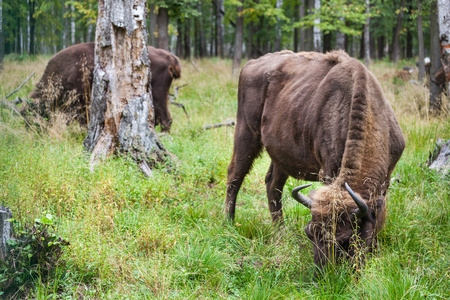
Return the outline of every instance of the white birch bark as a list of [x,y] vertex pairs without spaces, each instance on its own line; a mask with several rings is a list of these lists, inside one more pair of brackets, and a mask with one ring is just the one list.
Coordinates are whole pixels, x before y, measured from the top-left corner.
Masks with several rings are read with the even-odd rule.
[[366,0],[366,20],[364,28],[364,61],[366,66],[369,66],[371,62],[370,55],[370,30],[369,32],[370,24],[370,15],[369,17],[370,9],[370,1]]
[[[313,34],[314,46],[314,51],[318,52],[322,52],[322,43],[321,30],[318,25],[320,25],[320,17],[319,17],[314,20]],[[314,0],[314,9],[317,11],[319,11],[321,7],[321,0]]]
[[[441,44],[442,54],[442,59],[441,57],[443,67],[445,72],[445,78],[448,80],[450,74],[450,1],[446,0],[437,0],[437,8],[439,31],[439,36]],[[447,80],[446,84],[447,86],[447,93],[448,93],[450,86]]]
[[76,42],[75,34],[76,34],[75,18],[74,13],[75,15],[75,9],[73,5],[71,5],[71,45],[74,45]]

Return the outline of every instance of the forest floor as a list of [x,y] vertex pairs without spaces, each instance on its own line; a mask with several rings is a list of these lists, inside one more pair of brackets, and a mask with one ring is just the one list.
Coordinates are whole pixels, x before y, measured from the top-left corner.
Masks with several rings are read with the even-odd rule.
[[[406,149],[394,172],[388,198],[386,224],[380,233],[378,251],[368,258],[364,267],[356,270],[344,264],[326,271],[315,283],[312,246],[305,234],[304,227],[310,220],[310,211],[292,200],[288,191],[301,182],[289,178],[283,197],[285,228],[281,232],[272,227],[266,200],[264,179],[269,163],[269,157],[264,153],[245,180],[238,198],[236,226],[226,225],[223,213],[226,187],[226,170],[231,157],[233,141],[233,126],[204,130],[203,126],[235,119],[237,104],[237,81],[231,78],[231,60],[205,59],[192,62],[182,60],[182,78],[172,84],[178,86],[189,84],[181,89],[177,102],[184,104],[190,118],[178,107],[170,106],[174,121],[171,133],[161,136],[162,143],[180,159],[174,171],[168,172],[161,166],[150,179],[143,176],[132,162],[124,158],[109,158],[91,172],[81,144],[86,132],[75,124],[67,125],[62,117],[54,117],[46,124],[26,129],[22,119],[0,106],[0,203],[11,208],[17,227],[24,228],[33,224],[36,219],[55,235],[71,243],[63,248],[64,263],[48,274],[40,268],[28,277],[26,262],[19,277],[5,267],[0,268],[0,283],[14,275],[16,290],[2,296],[9,297],[23,293],[24,297],[38,299],[60,298],[97,299],[349,299],[450,299],[450,183],[426,168],[426,161],[438,138],[450,139],[450,114],[447,100],[441,116],[431,116],[427,108],[429,93],[426,86],[396,77],[395,72],[413,61],[396,64],[380,61],[371,66],[396,114],[407,141]],[[36,74],[14,97],[25,98],[42,74],[49,57],[14,59],[6,57],[0,79],[0,97],[7,95],[35,70]]]

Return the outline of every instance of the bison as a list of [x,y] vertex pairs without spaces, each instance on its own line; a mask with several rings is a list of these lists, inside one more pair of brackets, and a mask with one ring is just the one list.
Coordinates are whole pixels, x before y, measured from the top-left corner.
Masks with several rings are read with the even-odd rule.
[[225,209],[228,219],[234,221],[236,198],[244,178],[250,170],[254,160],[264,147],[272,160],[265,179],[269,209],[274,223],[282,223],[283,217],[281,200],[283,188],[289,176],[302,180],[323,182],[324,186],[310,192],[308,197],[298,192],[309,185],[303,185],[293,190],[292,195],[296,200],[310,209],[312,218],[305,228],[306,234],[313,244],[314,262],[320,268],[341,258],[353,258],[357,250],[362,248],[362,257],[376,246],[377,233],[382,228],[386,214],[386,197],[391,174],[405,147],[405,140],[393,110],[385,98],[380,85],[374,76],[365,66],[342,51],[334,51],[326,54],[309,52],[294,53],[288,50],[269,54],[247,63],[241,71],[238,90],[238,105],[232,158],[228,168]]
[[[55,99],[56,103],[55,106],[70,105],[76,108],[76,117],[81,124],[86,124],[90,95],[90,89],[92,85],[94,64],[95,43],[91,42],[73,45],[57,53],[48,63],[43,75],[37,84],[35,89],[30,93],[29,98],[38,99],[49,97],[49,94],[56,94]],[[181,71],[179,60],[176,56],[167,51],[149,46],[148,53],[151,63],[152,80],[151,81],[153,101],[155,112],[155,126],[160,124],[163,131],[169,131],[171,126],[172,120],[168,107],[168,95],[172,80],[180,77]],[[66,103],[70,98],[74,99],[71,104]],[[68,95],[72,90],[74,94],[72,98]]]

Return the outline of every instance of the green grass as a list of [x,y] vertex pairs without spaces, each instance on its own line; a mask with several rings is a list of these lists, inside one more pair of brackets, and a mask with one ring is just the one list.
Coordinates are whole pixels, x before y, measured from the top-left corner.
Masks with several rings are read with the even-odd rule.
[[[304,232],[304,227],[310,219],[310,211],[294,202],[286,192],[283,198],[286,227],[279,231],[271,225],[265,193],[264,177],[270,160],[264,153],[245,180],[238,198],[236,226],[227,225],[223,214],[226,185],[226,171],[231,155],[233,140],[233,128],[220,128],[204,131],[201,126],[235,119],[237,83],[231,79],[231,62],[215,59],[197,61],[198,71],[191,63],[183,61],[183,76],[175,85],[186,84],[177,100],[185,105],[190,119],[178,107],[171,107],[174,122],[171,134],[160,137],[164,144],[179,160],[174,172],[155,171],[152,179],[145,178],[133,163],[124,158],[109,158],[91,172],[81,144],[84,134],[77,126],[67,126],[57,122],[39,134],[25,128],[20,118],[14,117],[6,108],[0,108],[0,203],[11,207],[15,218],[28,223],[48,213],[56,217],[59,235],[71,242],[64,257],[68,265],[47,282],[37,279],[27,296],[39,299],[57,298],[120,299],[430,299],[448,299],[450,295],[450,236],[449,232],[450,184],[425,167],[425,163],[438,138],[450,139],[450,116],[445,111],[442,117],[431,117],[424,105],[428,96],[426,88],[408,83],[399,84],[391,78],[396,68],[387,62],[376,63],[372,67],[396,113],[407,141],[407,147],[393,175],[397,180],[390,188],[387,222],[379,236],[380,246],[362,269],[355,272],[345,265],[328,269],[316,283],[313,279],[315,270],[311,245]],[[48,57],[38,57],[33,60],[6,59],[0,78],[0,96],[4,96],[17,87],[34,69],[39,73],[14,96],[26,97],[42,73]],[[289,178],[285,192],[299,183]]]

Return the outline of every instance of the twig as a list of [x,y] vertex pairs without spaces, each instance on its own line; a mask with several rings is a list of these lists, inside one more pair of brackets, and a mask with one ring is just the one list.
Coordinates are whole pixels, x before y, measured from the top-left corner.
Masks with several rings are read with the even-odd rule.
[[194,60],[191,60],[192,65],[193,65],[198,72],[201,72],[201,69],[195,64]]
[[188,85],[189,84],[185,84],[181,86],[175,86],[174,89],[174,94],[170,94],[169,100],[170,98],[170,103],[178,107],[181,107],[184,111],[187,118],[188,120],[189,118],[189,116],[186,110],[184,105],[180,103],[175,102],[174,100],[178,98],[178,91],[182,88]]
[[16,89],[6,96],[3,100],[5,100],[15,93],[30,79],[35,73],[34,70],[31,75]]
[[226,121],[228,122],[219,123],[211,125],[207,125],[203,126],[203,129],[206,130],[214,128],[217,128],[225,126],[233,126],[235,125],[235,121]]

